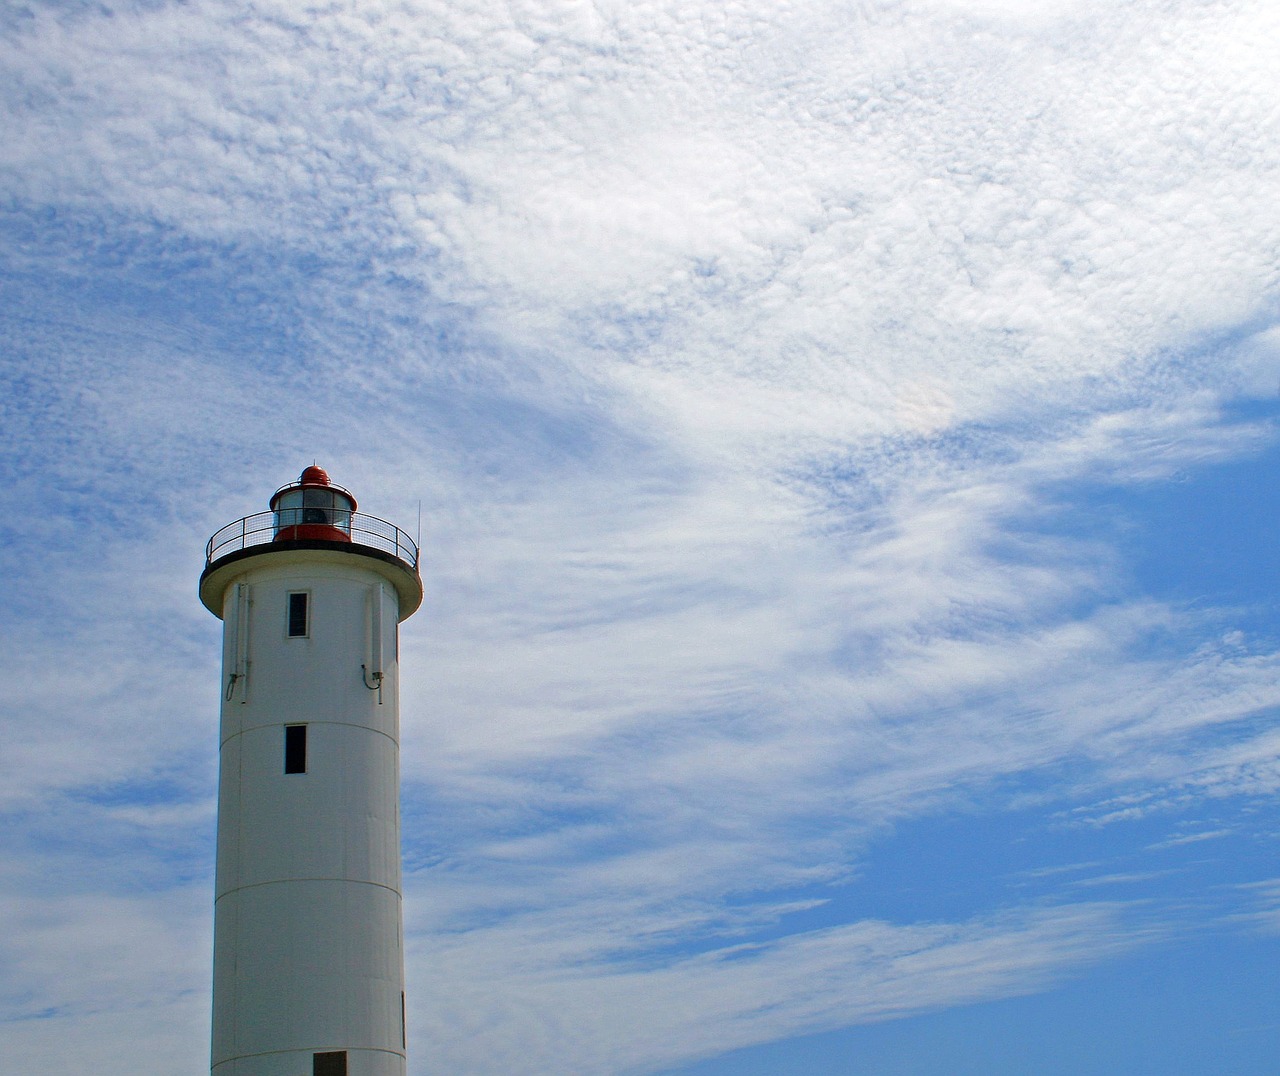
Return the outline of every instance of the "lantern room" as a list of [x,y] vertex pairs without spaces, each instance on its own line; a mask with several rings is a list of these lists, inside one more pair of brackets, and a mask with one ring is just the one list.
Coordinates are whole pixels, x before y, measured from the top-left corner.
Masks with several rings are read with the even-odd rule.
[[278,490],[271,498],[270,507],[274,515],[273,541],[316,540],[351,542],[351,518],[357,503],[348,491],[331,483],[325,469],[312,465],[304,470],[297,481]]

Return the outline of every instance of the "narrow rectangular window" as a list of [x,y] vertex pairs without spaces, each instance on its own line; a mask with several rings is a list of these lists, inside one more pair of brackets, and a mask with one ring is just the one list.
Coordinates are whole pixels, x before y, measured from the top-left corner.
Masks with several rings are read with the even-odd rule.
[[403,990],[400,995],[401,1001],[402,1033],[402,1048],[407,1049],[407,1035],[406,1018],[405,993]]
[[285,725],[284,760],[284,772],[288,774],[307,773],[307,725]]
[[313,1076],[347,1076],[348,1072],[346,1051],[314,1053],[313,1058]]
[[306,637],[308,633],[308,594],[304,592],[290,592],[288,596],[287,636],[292,637]]

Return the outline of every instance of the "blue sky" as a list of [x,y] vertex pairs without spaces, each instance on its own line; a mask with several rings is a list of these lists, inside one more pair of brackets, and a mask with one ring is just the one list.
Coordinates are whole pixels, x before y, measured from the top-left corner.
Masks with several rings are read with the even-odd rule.
[[0,14],[6,137],[0,144],[0,561],[0,1050],[12,1071],[193,1072],[207,1064],[219,626],[194,597],[206,539],[316,459],[374,514],[414,528],[421,502],[426,602],[402,635],[404,826],[412,1073],[1265,1073],[1278,1052],[1280,647],[1274,496],[1280,477],[1280,111],[1276,106],[1280,11],[1261,0],[857,0],[814,4],[357,2],[44,2]]

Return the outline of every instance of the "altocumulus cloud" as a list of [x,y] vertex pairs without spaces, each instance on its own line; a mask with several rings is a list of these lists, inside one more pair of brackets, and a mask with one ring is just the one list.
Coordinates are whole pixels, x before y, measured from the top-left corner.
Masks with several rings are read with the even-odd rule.
[[[3,772],[6,1052],[18,1070],[123,1072],[199,1070],[205,1050],[217,631],[191,595],[205,537],[316,457],[376,513],[409,524],[422,500],[427,606],[405,631],[405,824],[414,1071],[660,1071],[747,1045],[1039,991],[1183,932],[1274,930],[1272,874],[1237,862],[1224,888],[1206,881],[1266,813],[1277,788],[1275,604],[1255,575],[1250,596],[1191,577],[1156,586],[1128,535],[1164,541],[1142,515],[1150,495],[1272,460],[1280,355],[1276,337],[1279,13],[1262,2],[930,0],[805,4],[339,2],[309,9],[269,2],[15,5],[3,17],[3,446]],[[1023,852],[1017,861],[935,858],[927,827],[970,818]],[[898,855],[944,897],[921,902],[884,873]]]

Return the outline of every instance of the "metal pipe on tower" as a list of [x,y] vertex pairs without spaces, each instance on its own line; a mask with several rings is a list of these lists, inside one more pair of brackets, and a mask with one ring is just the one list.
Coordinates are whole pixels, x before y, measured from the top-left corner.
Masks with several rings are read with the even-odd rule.
[[215,908],[212,1076],[403,1076],[406,1072],[399,802],[398,624],[418,609],[423,597],[416,544],[395,525],[356,512],[355,499],[314,465],[271,497],[270,511],[230,523],[210,539],[199,590],[202,603],[224,622]]

